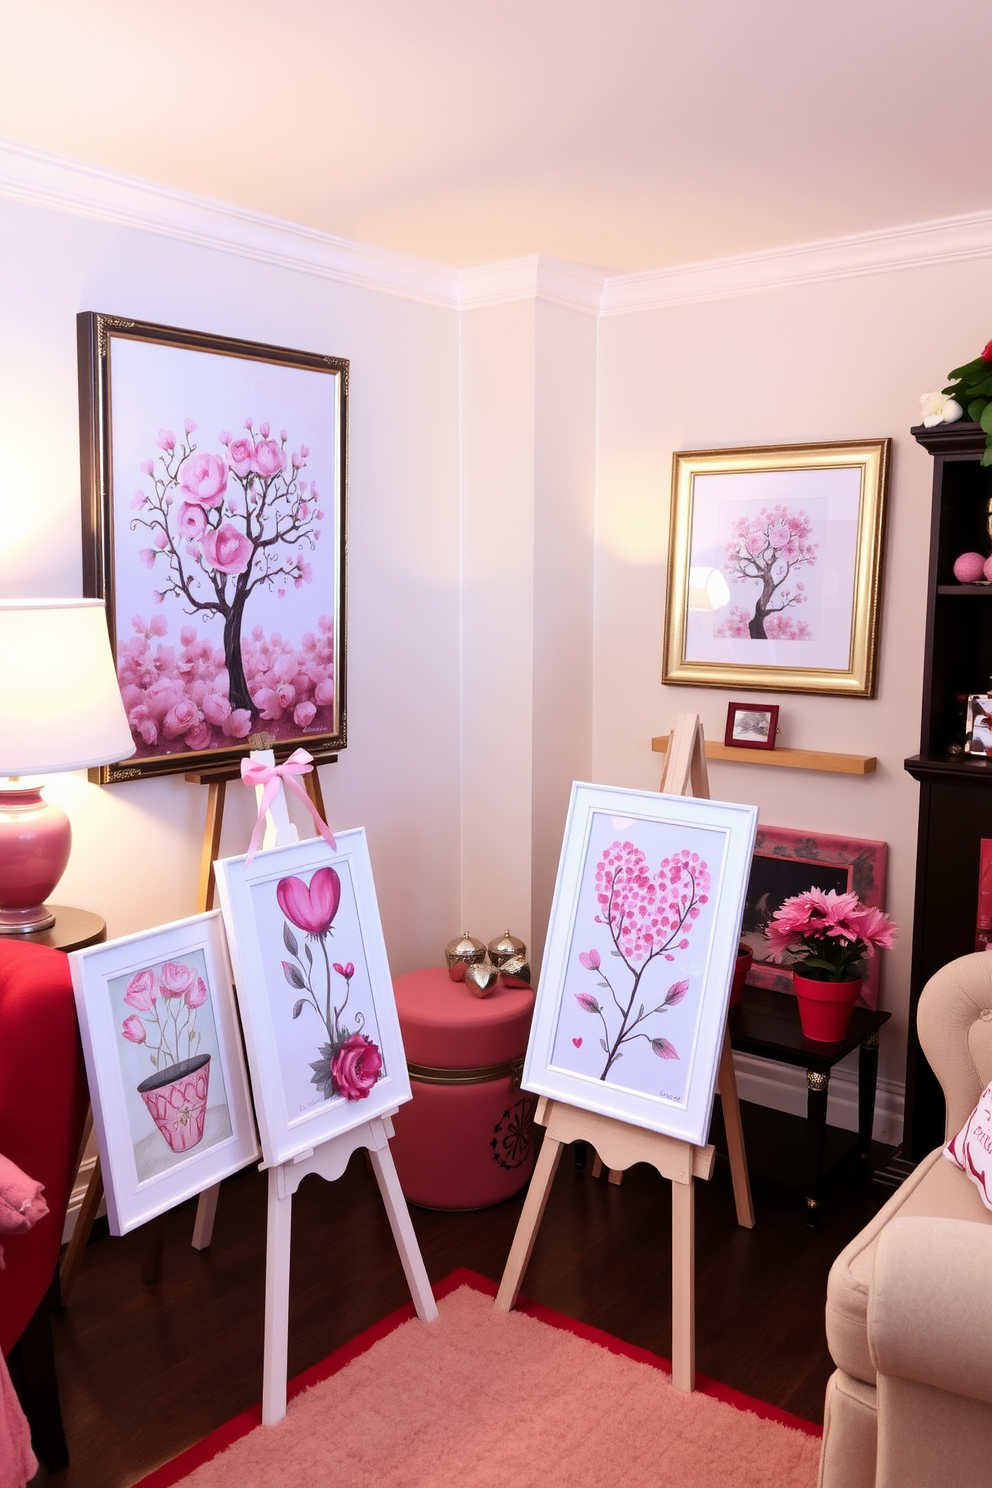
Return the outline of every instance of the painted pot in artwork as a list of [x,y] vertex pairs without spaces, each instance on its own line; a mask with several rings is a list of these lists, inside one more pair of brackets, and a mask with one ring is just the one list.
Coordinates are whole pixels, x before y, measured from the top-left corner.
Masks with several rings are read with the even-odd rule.
[[810,979],[794,969],[793,979],[803,1035],[808,1039],[820,1042],[838,1042],[846,1037],[854,1005],[861,992],[863,978],[856,978],[841,982]]
[[201,1055],[166,1067],[141,1082],[137,1088],[158,1129],[173,1152],[182,1153],[194,1148],[202,1140],[206,1112],[211,1055]]

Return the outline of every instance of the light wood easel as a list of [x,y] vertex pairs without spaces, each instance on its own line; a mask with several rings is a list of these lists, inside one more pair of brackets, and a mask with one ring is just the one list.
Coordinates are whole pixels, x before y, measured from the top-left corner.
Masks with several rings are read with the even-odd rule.
[[[215,896],[214,861],[219,855],[228,782],[240,780],[240,767],[230,767],[186,773],[187,783],[207,785],[208,791],[195,914],[213,909]],[[91,1231],[104,1196],[100,1160],[97,1156],[66,1252],[61,1264],[59,1276],[62,1305],[66,1304],[77,1279]],[[144,1247],[141,1278],[148,1284],[160,1279],[166,1215],[161,1215],[144,1226]],[[191,1243],[198,1250],[209,1248],[221,1185],[214,1185],[199,1196]],[[288,832],[283,841],[296,841],[297,834],[289,819],[284,792],[280,792],[275,799],[266,824],[265,846],[274,845],[278,831]],[[316,766],[303,779],[304,788],[321,816],[326,820],[322,791]],[[87,1116],[80,1159],[92,1128],[92,1111]],[[272,755],[255,753],[255,757],[270,761]]]
[[[585,1142],[610,1169],[611,1180],[636,1162],[647,1162],[672,1183],[672,1380],[676,1388],[690,1393],[695,1387],[694,1273],[694,1178],[711,1178],[716,1157],[712,1145],[700,1146],[542,1096],[534,1120],[545,1127],[545,1134],[494,1305],[502,1311],[510,1311],[516,1302],[564,1146],[573,1142]],[[697,714],[679,714],[670,742],[661,789],[667,793],[709,797],[702,731]],[[725,1029],[719,1081],[726,1108],[731,1100],[737,1121],[737,1141],[731,1147],[737,1217],[740,1224],[751,1228],[754,1222],[743,1144],[740,1135],[736,1084],[730,1054],[729,1036]],[[734,1119],[725,1117],[728,1133]]]
[[[262,1412],[262,1425],[275,1425],[286,1416],[292,1200],[303,1178],[313,1172],[331,1183],[342,1176],[353,1153],[363,1147],[378,1185],[417,1316],[425,1323],[437,1319],[438,1310],[389,1147],[396,1108],[297,1155],[294,1159],[276,1165],[260,1164],[268,1173]],[[270,806],[263,847],[282,846],[297,840],[297,833],[289,818],[284,789],[281,785]],[[200,1196],[196,1228],[200,1227],[201,1209],[210,1195],[216,1196],[216,1188]],[[252,757],[273,764],[274,756],[253,752]],[[323,818],[322,803],[310,795]],[[208,881],[212,883],[212,860]]]
[[[659,790],[665,794],[691,796],[708,800],[710,796],[703,731],[697,713],[680,713],[671,732]],[[755,1221],[744,1143],[735,1071],[730,1041],[729,1027],[725,1027],[718,1077],[718,1082],[730,1163],[738,1225],[753,1229]],[[592,1178],[600,1177],[603,1166],[601,1154],[597,1151],[591,1170]],[[611,1167],[608,1180],[615,1185],[621,1183],[622,1173]]]

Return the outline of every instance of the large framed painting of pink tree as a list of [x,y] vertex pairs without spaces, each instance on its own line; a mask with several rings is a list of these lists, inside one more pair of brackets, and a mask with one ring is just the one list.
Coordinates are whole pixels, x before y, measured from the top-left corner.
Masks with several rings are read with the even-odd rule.
[[573,785],[523,1081],[528,1090],[698,1144],[706,1142],[757,822],[757,807],[577,783]]
[[84,312],[78,317],[85,585],[87,595],[105,598],[120,687],[137,752],[125,764],[102,767],[101,780],[109,781],[233,763],[251,747],[274,748],[280,759],[303,744],[315,759],[327,758],[346,743],[345,672],[345,537],[348,362],[338,358]]
[[674,458],[665,641],[664,681],[669,683],[860,696],[874,696],[879,618],[880,578],[890,440],[880,439],[846,443],[677,453]]

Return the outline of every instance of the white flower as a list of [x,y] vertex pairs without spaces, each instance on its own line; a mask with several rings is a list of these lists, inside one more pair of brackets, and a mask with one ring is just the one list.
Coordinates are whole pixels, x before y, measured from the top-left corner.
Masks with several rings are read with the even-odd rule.
[[955,422],[963,416],[964,409],[954,398],[935,391],[921,395],[919,400],[923,415],[922,423],[924,427],[933,427],[939,424]]

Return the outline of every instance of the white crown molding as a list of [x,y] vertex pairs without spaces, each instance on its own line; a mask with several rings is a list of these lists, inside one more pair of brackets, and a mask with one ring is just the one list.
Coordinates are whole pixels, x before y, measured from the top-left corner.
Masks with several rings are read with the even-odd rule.
[[528,299],[535,299],[567,309],[593,314],[599,313],[605,277],[603,273],[575,264],[545,257],[534,256],[485,265],[460,271],[459,279],[459,304],[461,309],[474,309]]
[[293,223],[12,142],[0,140],[0,196],[145,231],[439,308],[472,309],[530,299],[594,315],[630,314],[680,304],[759,293],[784,287],[992,256],[992,211],[775,250],[615,276],[580,265],[538,256],[458,270],[331,235]]
[[675,266],[667,269],[607,277],[600,306],[602,315],[615,315],[668,307],[677,304],[734,297],[787,287],[992,256],[992,212],[983,212],[770,251]]
[[7,141],[0,141],[0,196],[158,234],[378,292],[397,295],[437,307],[458,308],[458,270],[357,243],[248,210]]

